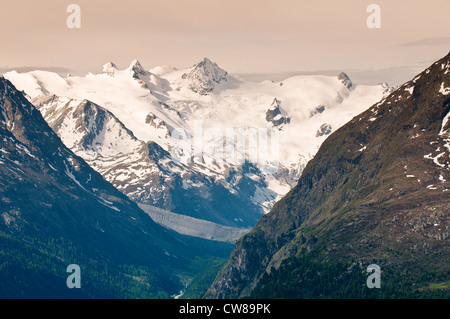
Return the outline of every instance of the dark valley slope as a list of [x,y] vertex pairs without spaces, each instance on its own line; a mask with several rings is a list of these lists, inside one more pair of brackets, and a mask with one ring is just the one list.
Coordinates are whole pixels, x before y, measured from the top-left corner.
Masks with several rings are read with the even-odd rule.
[[[133,202],[107,182],[81,159],[72,153],[46,123],[37,109],[7,80],[0,77],[0,298],[7,298],[130,298],[139,297],[143,298],[166,297],[174,293],[178,293],[182,286],[178,275],[192,275],[202,269],[191,261],[209,257],[204,250],[200,252],[188,245],[189,240],[172,233],[158,225]],[[66,287],[67,267],[71,264],[77,264],[81,267],[82,289],[70,289]]]
[[[259,298],[355,298],[438,297],[449,296],[450,270],[449,260],[450,172],[450,58],[449,54],[331,135],[323,144],[313,160],[309,162],[297,184],[273,209],[259,221],[252,231],[238,242],[230,258],[206,294],[205,298],[235,298],[249,296]],[[381,267],[381,289],[366,287],[367,266],[374,263]]]

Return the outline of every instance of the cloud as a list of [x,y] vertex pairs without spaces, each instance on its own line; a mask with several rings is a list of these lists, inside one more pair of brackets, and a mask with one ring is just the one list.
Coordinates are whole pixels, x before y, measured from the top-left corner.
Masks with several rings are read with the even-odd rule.
[[16,71],[20,73],[23,73],[32,71],[37,70],[53,72],[57,73],[64,76],[71,72],[71,69],[63,67],[58,67],[38,66],[21,66],[19,67],[0,67],[0,74],[3,74],[7,72],[15,70]]
[[341,72],[345,72],[355,84],[374,85],[385,82],[389,85],[394,87],[402,84],[410,80],[433,62],[427,61],[426,63],[418,65],[408,66],[397,66],[385,68],[346,69],[325,70],[299,71],[272,73],[241,73],[236,75],[247,80],[258,82],[266,80],[277,81],[283,81],[290,77],[302,75],[321,75],[336,76]]
[[414,41],[408,42],[401,44],[398,45],[400,46],[429,46],[446,45],[450,45],[450,37],[435,37],[433,38],[426,38]]

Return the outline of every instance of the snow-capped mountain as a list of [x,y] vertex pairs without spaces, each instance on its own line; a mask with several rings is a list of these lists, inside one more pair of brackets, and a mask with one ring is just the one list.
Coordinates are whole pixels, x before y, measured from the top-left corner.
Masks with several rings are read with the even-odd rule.
[[47,121],[67,146],[84,159],[122,192],[138,202],[230,226],[248,227],[254,224],[262,214],[270,209],[275,201],[288,192],[297,181],[304,166],[312,158],[327,135],[381,99],[391,90],[386,84],[367,86],[353,83],[345,73],[334,76],[296,76],[280,82],[266,81],[258,83],[245,81],[228,73],[206,58],[190,68],[179,70],[166,65],[147,70],[135,59],[128,68],[121,70],[112,62],[105,64],[102,73],[63,77],[55,73],[39,71],[25,73],[9,72],[4,75],[26,94],[40,110]]
[[183,79],[187,79],[189,83],[188,87],[194,92],[198,93],[202,95],[206,95],[214,90],[215,86],[223,82],[227,82],[227,77],[228,73],[224,70],[219,67],[216,63],[214,63],[207,58],[204,59],[193,67],[188,73],[184,73],[182,76]]
[[[228,225],[231,222],[224,218],[225,211],[221,211],[216,202],[223,205],[223,201],[237,202],[250,211],[232,213],[228,214],[239,221],[238,225],[249,225],[260,215],[256,212],[257,206],[253,207],[253,214],[250,206],[240,202],[236,195],[229,192],[221,185],[214,185],[214,180],[190,167],[172,159],[171,155],[157,144],[153,142],[144,142],[139,140],[110,112],[88,100],[81,101],[53,96],[38,96],[32,100],[52,128],[75,153],[84,159],[107,180],[130,198],[140,203],[161,207],[205,219]],[[180,211],[181,206],[184,210]]]

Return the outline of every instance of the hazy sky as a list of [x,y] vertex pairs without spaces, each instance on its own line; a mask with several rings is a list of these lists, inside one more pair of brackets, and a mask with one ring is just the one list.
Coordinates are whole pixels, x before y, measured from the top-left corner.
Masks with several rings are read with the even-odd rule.
[[[103,64],[111,60],[121,68],[125,68],[136,57],[147,70],[158,65],[168,64],[180,68],[188,67],[207,56],[231,73],[270,74],[272,78],[278,74],[347,72],[354,81],[371,82],[382,80],[401,83],[450,51],[450,0],[223,0],[122,0],[0,0],[0,73],[12,68],[23,70],[38,68],[52,69],[62,73],[73,73],[100,72]],[[67,14],[66,9],[71,2],[81,7],[81,29],[69,29],[66,24]],[[381,7],[381,29],[369,29],[365,23],[369,15],[366,11],[368,5],[374,3]]]

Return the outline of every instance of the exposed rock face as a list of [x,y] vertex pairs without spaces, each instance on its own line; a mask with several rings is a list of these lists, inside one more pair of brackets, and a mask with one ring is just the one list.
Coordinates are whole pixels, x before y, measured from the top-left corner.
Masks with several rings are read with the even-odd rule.
[[170,134],[170,130],[166,123],[162,120],[157,117],[156,115],[151,112],[146,116],[145,123],[150,125],[156,129],[161,129],[164,131],[164,135],[167,136]]
[[149,72],[145,70],[141,64],[138,60],[133,60],[128,68],[130,75],[137,79],[139,78],[139,75],[147,75]]
[[393,92],[395,88],[390,86],[385,82],[384,82],[380,84],[383,88],[383,95],[386,96],[392,92]]
[[310,112],[310,117],[312,117],[316,115],[324,112],[326,108],[324,105],[319,105],[321,106],[317,106],[314,110]]
[[267,110],[266,115],[266,120],[267,122],[271,122],[274,126],[279,127],[284,124],[286,124],[290,123],[290,118],[282,115],[280,108],[282,102],[275,98],[272,103],[270,108]]
[[323,124],[322,124],[316,134],[317,137],[321,136],[328,135],[332,132],[332,128],[330,124],[325,123]]
[[203,58],[205,59],[195,65],[193,69],[187,74],[183,74],[183,78],[190,81],[189,87],[192,91],[202,95],[206,95],[214,90],[216,85],[227,81],[227,77],[228,73],[224,70],[219,67],[216,63],[214,63],[207,58]]
[[[448,268],[450,223],[450,53],[363,113],[329,136],[304,170],[298,184],[261,219],[251,232],[238,242],[227,265],[222,270],[205,296],[209,298],[264,297],[303,297],[356,296],[368,296],[364,277],[361,282],[361,273],[371,263],[378,263],[387,275],[383,277],[384,297],[419,296],[424,293],[441,293],[425,289],[430,283],[448,280]],[[338,281],[348,277],[332,290],[326,288],[325,282]],[[309,292],[301,289],[306,286],[310,287]],[[428,282],[419,278],[430,278]]]
[[351,89],[353,85],[352,81],[350,79],[346,73],[342,72],[338,75],[338,79],[344,84],[344,86],[348,88],[346,89]]

